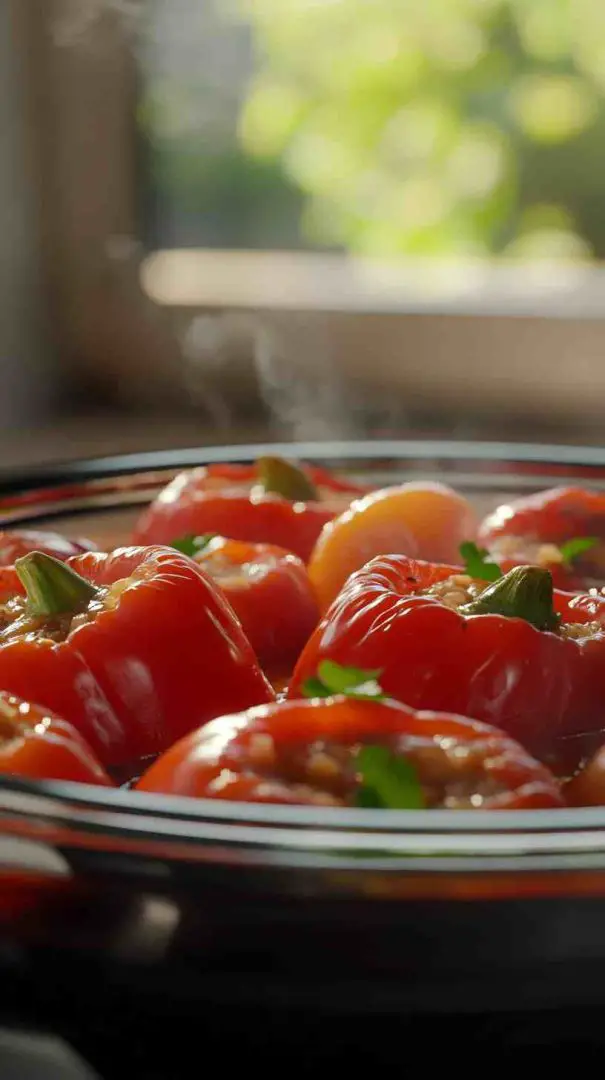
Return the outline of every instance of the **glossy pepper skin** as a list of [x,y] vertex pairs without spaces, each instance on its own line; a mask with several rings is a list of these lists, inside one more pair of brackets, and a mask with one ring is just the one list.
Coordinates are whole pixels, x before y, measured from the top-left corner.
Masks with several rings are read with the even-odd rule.
[[435,561],[456,560],[462,542],[471,540],[476,536],[477,523],[476,516],[469,502],[453,489],[441,483],[416,481],[388,487],[374,491],[362,498],[354,500],[348,508],[324,527],[315,545],[309,561],[309,572],[322,612],[326,610],[350,575],[375,557],[387,553]]
[[291,671],[300,651],[318,622],[319,614],[305,565],[297,556],[274,545],[249,543],[215,536],[194,559],[213,579],[222,590],[241,622],[244,630],[263,668],[272,675]]
[[97,546],[91,541],[86,539],[69,539],[61,534],[49,531],[27,530],[0,530],[0,567],[12,566],[18,558],[33,551],[41,551],[64,561],[71,557],[90,551],[97,550]]
[[562,800],[557,783],[547,768],[535,761],[512,739],[491,727],[459,716],[416,711],[393,701],[354,700],[341,695],[329,698],[286,702],[220,718],[198,732],[192,732],[158,759],[138,783],[139,790],[217,799],[270,803],[322,805],[354,805],[359,783],[354,753],[362,744],[382,745],[405,758],[414,766],[427,808],[481,809],[517,809],[561,806]]
[[267,492],[258,486],[259,475],[256,466],[222,464],[185,471],[171,481],[139,519],[134,532],[134,542],[170,544],[174,539],[189,534],[214,533],[234,539],[255,543],[271,543],[291,551],[306,561],[323,526],[349,504],[351,499],[366,490],[358,485],[340,480],[319,467],[305,466],[303,471],[318,491],[318,499],[291,499],[273,492]]
[[170,549],[130,547],[109,554],[91,553],[70,559],[67,565],[94,588],[103,590],[77,609],[77,617],[63,640],[53,641],[46,635],[54,620],[42,620],[42,629],[29,636],[22,622],[6,626],[0,638],[0,686],[15,694],[40,703],[72,723],[89,742],[105,766],[124,766],[160,752],[188,731],[229,710],[273,700],[274,694],[262,672],[237,618],[211,579],[191,560]]
[[[605,634],[597,628],[581,641],[536,628],[525,619],[498,614],[466,614],[445,605],[437,596],[426,595],[431,586],[461,572],[459,568],[414,561],[401,556],[377,558],[351,577],[302,651],[287,696],[293,698],[325,658],[366,670],[379,669],[383,691],[413,707],[458,713],[498,726],[539,757],[550,760],[561,738],[602,728],[605,681]],[[584,624],[605,621],[605,598],[554,592],[554,608],[564,622]],[[571,739],[565,753],[581,753],[579,740]]]
[[559,545],[576,537],[596,537],[601,541],[598,545],[582,554],[574,563],[574,568],[580,576],[605,577],[605,493],[585,489],[568,487],[555,487],[503,504],[485,518],[480,527],[479,538],[483,545],[492,551],[494,542],[503,537],[516,537],[526,541],[550,542]]
[[28,703],[5,692],[0,692],[0,773],[35,779],[61,780],[108,786],[113,786],[112,782],[84,738],[73,726],[42,707]]

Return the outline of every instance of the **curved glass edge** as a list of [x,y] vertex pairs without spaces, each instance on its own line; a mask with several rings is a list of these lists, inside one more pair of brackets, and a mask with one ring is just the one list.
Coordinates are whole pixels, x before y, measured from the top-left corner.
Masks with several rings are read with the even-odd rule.
[[69,783],[27,781],[5,777],[0,784],[0,832],[62,845],[187,859],[202,852],[216,862],[233,863],[233,859],[276,865],[352,866],[356,869],[380,865],[387,870],[450,872],[453,868],[464,872],[605,869],[605,811],[590,809],[502,812],[342,810],[331,808],[265,806],[180,798],[110,790]]
[[[605,867],[605,808],[502,812],[404,811],[363,811],[221,803],[49,782],[30,782],[0,775],[0,831],[18,832],[33,822],[42,823],[49,836],[55,831],[72,833],[83,846],[102,834],[110,849],[113,841],[128,839],[135,846],[148,840],[251,851],[265,858],[312,859],[314,865],[351,858],[358,869],[386,854],[389,869],[411,869],[419,858],[427,871],[432,857],[439,871],[461,858],[470,872],[480,863],[485,870],[493,857],[515,870],[531,867],[566,868]],[[548,485],[550,465],[568,469],[572,479],[576,468],[604,472],[599,486],[605,485],[605,449],[496,443],[382,441],[370,443],[263,444],[134,454],[55,466],[46,472],[50,484],[64,481],[67,487],[45,492],[40,504],[23,507],[23,517],[11,518],[0,501],[0,522],[61,516],[81,509],[96,510],[146,501],[166,479],[166,470],[221,461],[251,461],[263,453],[283,454],[334,464],[357,463],[361,469],[377,462],[390,466],[410,460],[453,481],[462,461],[483,465],[486,471],[476,477],[479,487],[494,489],[494,479],[520,483],[516,467],[521,461],[537,467],[527,480]],[[0,477],[0,494],[23,489],[23,474],[13,475],[7,486]],[[504,474],[497,471],[502,464],[508,466]]]
[[393,461],[416,461],[435,465],[442,461],[471,463],[476,466],[515,465],[557,466],[563,469],[605,470],[605,449],[592,446],[574,446],[562,444],[544,444],[442,440],[380,440],[280,443],[237,444],[151,451],[60,462],[37,468],[0,470],[0,497],[25,488],[42,487],[115,478],[136,473],[149,474],[157,470],[177,469],[220,462],[249,462],[265,454],[296,457],[317,461],[349,463],[361,459],[371,463],[385,459]]
[[299,457],[343,470],[356,479],[370,474],[378,485],[392,483],[394,466],[406,465],[408,478],[445,479],[477,494],[531,491],[543,486],[578,482],[599,489],[605,488],[605,451],[593,447],[539,446],[525,444],[379,440],[374,442],[258,444],[149,452],[54,465],[41,470],[25,470],[0,474],[0,526],[52,521],[63,516],[142,505],[155,496],[181,469],[219,462],[250,463],[265,453]]

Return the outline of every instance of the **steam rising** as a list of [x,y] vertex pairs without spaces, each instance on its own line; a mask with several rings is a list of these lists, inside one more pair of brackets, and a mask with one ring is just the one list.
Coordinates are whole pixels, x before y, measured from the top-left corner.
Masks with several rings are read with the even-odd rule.
[[259,405],[274,435],[279,438],[308,441],[350,437],[359,433],[361,408],[355,410],[355,403],[344,389],[342,380],[331,355],[331,348],[325,332],[307,316],[290,314],[282,322],[275,316],[266,317],[228,313],[220,316],[202,315],[193,319],[184,337],[183,347],[186,386],[192,400],[201,405],[219,431],[233,430],[241,420],[242,406],[258,415]]
[[264,403],[284,436],[303,441],[324,440],[354,436],[354,424],[352,402],[347,403],[342,381],[338,374],[326,335],[306,317],[289,314],[287,327],[280,334],[279,328],[262,325],[256,335],[254,357],[259,392]]

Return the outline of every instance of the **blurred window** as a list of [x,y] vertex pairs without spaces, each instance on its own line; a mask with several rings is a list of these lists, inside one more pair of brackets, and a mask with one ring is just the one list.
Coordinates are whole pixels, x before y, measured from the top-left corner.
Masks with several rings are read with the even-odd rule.
[[182,247],[347,250],[365,255],[508,256],[524,259],[583,260],[605,256],[605,216],[602,212],[602,180],[605,169],[605,32],[603,0],[204,0],[148,0],[138,34],[140,85],[138,120],[141,134],[146,241],[151,248]]
[[29,79],[32,141],[52,328],[67,386],[90,389],[94,398],[162,408],[200,406],[224,431],[260,405],[290,433],[316,435],[318,417],[330,435],[385,426],[401,432],[413,415],[448,417],[449,428],[468,434],[475,417],[504,423],[601,425],[605,380],[604,350],[605,268],[592,265],[604,258],[605,74],[604,0],[46,0],[41,4],[10,0],[20,26],[18,64]]

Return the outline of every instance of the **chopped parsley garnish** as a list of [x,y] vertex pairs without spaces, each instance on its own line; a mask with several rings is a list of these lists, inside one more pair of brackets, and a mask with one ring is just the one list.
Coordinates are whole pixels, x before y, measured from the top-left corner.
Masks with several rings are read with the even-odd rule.
[[[355,797],[355,806],[376,809],[421,809],[425,807],[424,794],[414,767],[405,757],[396,755],[387,746],[368,744],[362,746],[356,756],[355,762],[360,778],[360,784]],[[386,697],[379,683],[380,670],[364,670],[349,666],[344,666],[330,660],[322,660],[318,666],[317,677],[307,679],[302,688],[304,697],[327,697],[340,694],[355,700],[385,701]]]
[[423,791],[415,768],[405,757],[394,754],[388,747],[368,744],[361,747],[357,755],[356,762],[361,781],[355,800],[357,807],[380,809],[424,809],[426,804]]
[[193,558],[204,550],[217,534],[208,533],[200,535],[189,534],[171,542],[169,546],[187,556]]
[[489,559],[489,554],[486,549],[478,548],[474,542],[469,541],[461,543],[459,550],[466,571],[471,578],[493,582],[499,580],[503,575],[502,571],[498,565]]
[[595,537],[577,537],[569,540],[560,545],[559,549],[561,553],[563,560],[567,565],[571,564],[573,560],[587,551],[595,547],[599,542],[599,538]]
[[331,660],[324,660],[319,663],[316,676],[306,680],[302,687],[302,692],[305,697],[327,697],[340,694],[353,699],[381,701],[387,699],[385,694],[377,681],[382,670],[365,671],[354,667],[343,666]]

